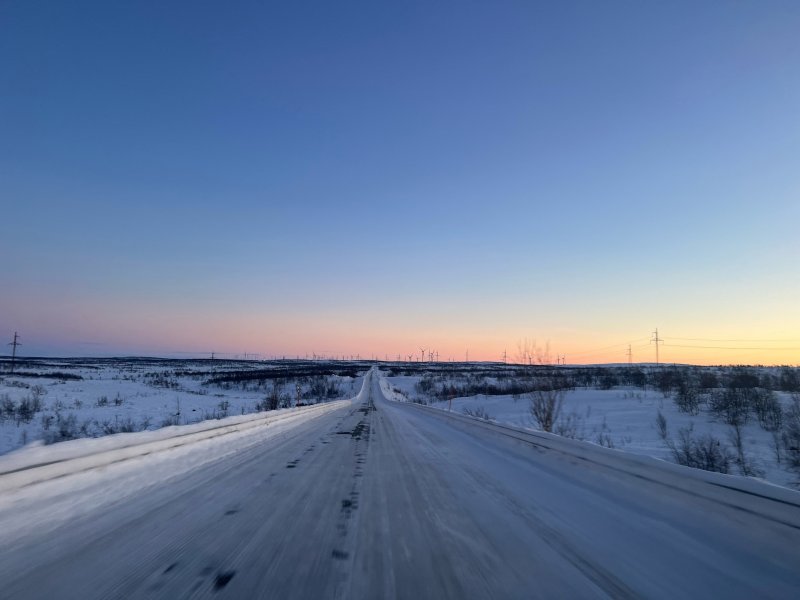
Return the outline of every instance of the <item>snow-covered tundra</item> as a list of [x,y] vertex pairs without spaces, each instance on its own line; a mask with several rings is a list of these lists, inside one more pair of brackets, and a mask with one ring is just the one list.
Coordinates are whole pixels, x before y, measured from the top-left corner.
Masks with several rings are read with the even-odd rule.
[[[713,471],[759,478],[781,486],[796,487],[800,486],[800,369],[789,367],[726,367],[632,366],[540,368],[506,367],[502,365],[435,366],[424,369],[398,365],[385,370],[384,393],[396,399],[423,403],[441,409],[525,428],[550,430],[557,434],[625,452],[647,455]],[[531,408],[536,390],[555,388],[558,413],[550,427],[543,427]]]

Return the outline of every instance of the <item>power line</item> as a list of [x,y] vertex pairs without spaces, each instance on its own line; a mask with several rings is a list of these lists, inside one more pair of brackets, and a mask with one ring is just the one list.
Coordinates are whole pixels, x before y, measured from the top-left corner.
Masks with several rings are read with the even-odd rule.
[[[606,350],[625,346],[629,344],[628,342],[625,342],[602,347],[590,350],[583,351],[571,352],[571,355],[576,355],[597,353]],[[640,338],[632,341],[634,342],[646,340],[649,338]]]
[[670,347],[690,349],[709,349],[732,350],[778,350],[795,351],[800,350],[800,347],[736,347],[714,346],[681,345],[671,344],[663,344]]
[[[652,345],[648,343],[645,344],[635,345],[625,343],[615,344],[615,345],[594,350],[579,351],[570,353],[571,355],[579,355],[583,359],[593,356],[606,356],[608,353],[604,351],[612,348],[623,348],[626,346],[630,346],[632,351],[650,347]],[[641,338],[645,339],[649,340],[649,338]],[[627,349],[624,350],[627,354]]]
[[704,338],[687,338],[671,336],[671,339],[687,341],[703,341],[726,342],[800,342],[800,340],[788,339],[726,339]]

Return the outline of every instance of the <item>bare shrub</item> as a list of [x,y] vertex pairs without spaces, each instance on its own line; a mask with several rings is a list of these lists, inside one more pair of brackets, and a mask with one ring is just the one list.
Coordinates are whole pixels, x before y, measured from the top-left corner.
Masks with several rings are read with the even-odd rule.
[[0,394],[0,423],[6,419],[10,420],[14,419],[16,412],[16,403],[13,401],[8,393]]
[[666,443],[668,442],[669,438],[667,420],[660,410],[657,413],[656,421],[656,425],[658,432],[660,438]]
[[585,423],[583,418],[576,411],[572,411],[567,414],[559,417],[554,425],[553,432],[563,437],[574,439],[585,440]]
[[80,426],[75,414],[71,413],[67,415],[57,414],[55,422],[52,428],[44,433],[43,439],[45,444],[50,444],[86,437],[88,433],[88,428],[87,424]]
[[767,431],[773,432],[781,429],[783,417],[783,410],[779,401],[771,390],[763,389],[758,389],[753,398],[753,408],[761,427]]
[[716,373],[712,371],[708,370],[703,370],[699,375],[698,385],[702,389],[707,391],[718,387],[718,377]]
[[326,380],[326,398],[331,399],[338,398],[340,394],[340,389],[338,381],[332,377]]
[[788,467],[796,471],[800,472],[800,394],[793,394],[792,404],[785,410],[782,436],[783,447]]
[[782,464],[784,457],[784,445],[780,431],[771,432],[772,442],[772,448],[773,454],[778,465]]
[[750,403],[749,395],[751,394],[750,389],[742,388],[728,388],[716,392],[711,395],[710,402],[710,407],[713,413],[720,417],[729,425],[742,424],[746,423],[749,417]]
[[676,463],[693,468],[722,473],[729,473],[730,465],[734,458],[727,447],[723,445],[721,441],[709,433],[695,438],[693,432],[693,425],[679,429],[677,443],[666,436],[665,443],[670,450]]
[[122,420],[117,417],[116,416],[113,422],[107,420],[99,424],[103,435],[108,435],[120,433],[128,433],[135,432],[139,430],[137,426],[130,417]]
[[54,420],[56,416],[47,414],[43,414],[41,418],[41,423],[43,431],[48,431]]
[[609,448],[614,448],[615,446],[613,441],[611,437],[611,432],[609,428],[605,417],[604,418],[600,428],[596,430],[595,442],[599,445]]
[[[307,399],[320,402],[327,398],[328,399],[338,397],[340,393],[339,385],[336,379],[332,377],[328,377],[320,375],[311,378],[309,390],[307,395]],[[280,399],[279,402],[277,406],[281,404]]]
[[674,397],[674,401],[676,406],[680,411],[691,415],[695,415],[699,414],[701,401],[701,396],[697,387],[685,379],[680,379],[677,385],[677,390]]
[[40,384],[36,384],[31,387],[30,390],[32,397],[36,399],[37,402],[41,400],[47,393],[47,389]]
[[467,407],[462,408],[462,411],[465,415],[481,419],[487,421],[493,421],[494,419],[483,406],[479,406],[474,409],[471,409]]
[[22,398],[17,406],[16,411],[17,425],[21,422],[28,423],[31,421],[36,413],[42,410],[41,396],[33,394]]
[[181,407],[180,398],[176,398],[175,412],[170,414],[162,420],[161,426],[164,427],[172,426],[176,426],[180,424],[181,411]]
[[270,411],[275,410],[282,406],[288,406],[290,402],[288,395],[284,394],[282,390],[282,384],[277,380],[273,380],[270,392],[261,400],[256,403],[255,408],[256,412]]
[[600,377],[597,383],[598,388],[602,390],[610,390],[619,385],[619,381],[617,377],[611,371],[607,371]]
[[729,438],[736,453],[735,461],[742,475],[750,477],[758,477],[763,476],[764,472],[756,467],[747,455],[745,451],[741,424],[733,424],[729,433]]
[[671,368],[664,368],[656,370],[655,374],[655,385],[666,399],[674,389],[678,386],[679,382],[683,381],[682,374],[677,369]]
[[170,389],[179,389],[179,384],[177,380],[173,378],[169,372],[164,372],[162,373],[149,373],[145,374],[145,382],[155,387],[160,387]]
[[227,417],[229,412],[230,402],[226,399],[219,402],[218,407],[218,416],[215,418],[221,419]]
[[553,382],[548,382],[541,387],[529,393],[529,411],[532,418],[541,430],[548,432],[552,432],[554,425],[558,419],[562,410],[565,396],[565,390],[554,385]]

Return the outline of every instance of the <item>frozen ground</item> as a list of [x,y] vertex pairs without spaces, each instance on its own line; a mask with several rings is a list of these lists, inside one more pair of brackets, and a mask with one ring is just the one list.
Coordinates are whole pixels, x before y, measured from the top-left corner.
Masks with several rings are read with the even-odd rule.
[[[652,458],[616,452],[548,434],[513,429],[427,407],[385,400],[374,371],[356,399],[264,415],[277,420],[180,445],[148,449],[116,448],[117,443],[158,435],[160,444],[177,443],[184,432],[209,434],[208,423],[23,450],[0,457],[0,577],[3,597],[16,598],[460,598],[795,598],[800,584],[800,493],[752,480],[681,468]],[[43,453],[61,456],[56,464],[42,464]],[[294,414],[292,423],[279,419],[281,414]]]
[[[659,435],[655,420],[659,411],[666,417],[670,435],[673,439],[677,438],[679,429],[691,426],[696,437],[709,432],[730,447],[731,427],[706,411],[694,416],[679,411],[671,397],[666,397],[661,392],[625,386],[609,390],[577,389],[566,393],[561,419],[571,418],[575,425],[574,435],[578,439],[623,451],[672,461],[671,454]],[[529,429],[537,429],[529,411],[529,401],[526,395],[477,395],[466,397],[457,397],[449,401],[432,402],[430,406],[459,413],[484,414],[495,421]],[[746,452],[759,476],[770,483],[796,488],[800,475],[785,468],[785,464],[778,464],[775,457],[775,442],[773,434],[761,428],[754,418],[742,427]],[[387,396],[399,400],[419,399],[424,396],[415,388],[421,376],[398,376],[385,378],[384,391]],[[777,392],[777,396],[786,405],[789,401],[788,394]]]
[[[0,373],[0,454],[33,443],[64,441],[72,438],[97,437],[115,433],[157,429],[164,426],[186,424],[264,410],[274,396],[276,408],[315,403],[354,396],[360,388],[365,367],[354,367],[351,375],[328,374],[327,366],[319,363],[232,361],[192,361],[129,359],[88,360],[29,360],[17,367],[18,374]],[[214,382],[215,378],[233,374],[246,377],[260,372],[277,373],[278,379],[249,379]],[[23,401],[38,402],[39,408],[26,415],[20,408]],[[299,369],[310,374],[299,376],[292,375]],[[280,376],[285,370],[289,376]]]

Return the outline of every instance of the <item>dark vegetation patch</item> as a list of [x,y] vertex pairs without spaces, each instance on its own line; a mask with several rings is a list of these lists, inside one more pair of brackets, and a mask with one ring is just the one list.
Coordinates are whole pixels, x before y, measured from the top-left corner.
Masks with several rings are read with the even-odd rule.
[[14,377],[35,378],[42,378],[62,380],[83,380],[82,376],[72,373],[67,373],[59,371],[49,372],[41,372],[15,371],[13,375]]
[[261,381],[279,379],[296,379],[319,376],[335,376],[356,378],[364,370],[357,367],[321,367],[315,368],[303,367],[295,368],[287,367],[278,369],[264,369],[240,371],[234,371],[217,374],[209,378],[205,384],[216,385],[223,383],[236,383],[248,381]]
[[659,391],[665,395],[679,394],[682,402],[690,411],[694,410],[695,396],[717,389],[753,390],[757,389],[795,393],[800,392],[800,368],[788,366],[770,367],[730,366],[706,367],[682,365],[579,366],[533,365],[502,365],[470,367],[456,364],[439,366],[425,363],[419,366],[411,365],[396,366],[389,369],[389,375],[417,375],[421,377],[414,388],[422,398],[437,401],[477,395],[519,395],[548,390],[573,390],[579,388],[610,390],[620,386],[634,387]]

